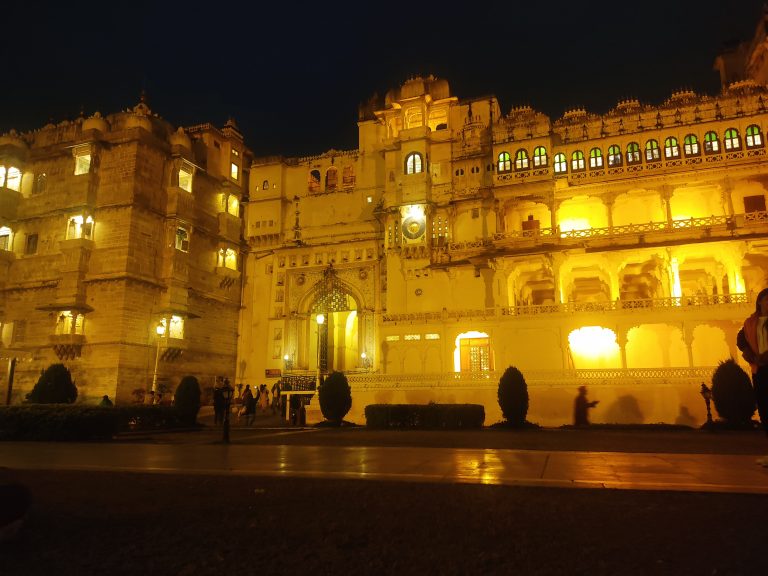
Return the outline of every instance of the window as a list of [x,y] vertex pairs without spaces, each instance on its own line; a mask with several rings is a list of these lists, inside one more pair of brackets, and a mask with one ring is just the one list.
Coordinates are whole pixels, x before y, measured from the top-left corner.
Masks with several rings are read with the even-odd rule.
[[262,190],[266,191],[267,190],[269,189],[269,184],[268,180],[264,180],[262,184]]
[[19,169],[12,166],[7,169],[5,184],[6,188],[16,191],[20,191],[21,179],[21,173]]
[[498,157],[498,172],[500,173],[511,172],[511,158],[509,152],[501,152]]
[[608,167],[621,166],[622,164],[622,156],[620,148],[618,145],[611,145],[608,150]]
[[725,131],[724,137],[724,144],[726,151],[730,151],[737,150],[741,148],[739,135],[738,131],[734,128],[730,128]]
[[660,160],[660,152],[659,145],[657,141],[653,139],[646,141],[645,150],[645,158],[647,162],[654,162]]
[[227,199],[227,207],[226,212],[233,216],[239,217],[239,204],[240,206],[239,200],[237,196],[231,195]]
[[665,158],[668,159],[674,158],[678,158],[680,154],[678,140],[673,137],[667,137],[665,140]]
[[45,192],[47,187],[47,173],[41,173],[36,175],[32,191],[32,194],[39,194]]
[[193,168],[187,166],[183,166],[179,169],[178,176],[179,188],[191,193],[192,191]]
[[406,158],[405,165],[405,174],[410,175],[415,174],[423,172],[423,165],[422,156],[419,154],[414,152],[409,154]]
[[561,153],[557,153],[554,158],[554,172],[558,174],[567,173],[567,163],[565,154]]
[[218,253],[218,266],[223,268],[227,268],[233,270],[237,270],[237,253],[233,249],[229,248],[221,248]]
[[230,175],[233,180],[238,180],[239,178],[239,167],[236,163],[232,162],[231,165]]
[[25,247],[24,251],[25,255],[32,255],[37,253],[38,241],[38,234],[27,234],[26,238]]
[[184,252],[189,252],[189,234],[188,230],[183,227],[178,227],[176,231],[175,240],[175,249]]
[[343,168],[342,178],[342,182],[343,186],[353,186],[355,183],[355,177],[354,170],[353,166],[349,165]]
[[463,168],[460,168],[455,171],[455,176],[463,176],[464,174],[465,173]]
[[319,191],[320,187],[320,174],[319,170],[312,170],[309,174],[308,186],[310,192],[314,192]]
[[572,153],[571,160],[571,167],[572,171],[579,171],[585,169],[585,160],[583,152],[579,150]]
[[762,212],[766,212],[766,203],[764,195],[756,195],[752,196],[744,196],[745,213]]
[[637,164],[641,162],[639,144],[636,142],[632,142],[627,145],[627,153],[626,151],[628,165]]
[[700,154],[700,150],[699,143],[697,136],[692,134],[690,134],[685,137],[684,142],[684,150],[685,156],[696,156]]
[[158,333],[158,335],[161,339],[164,335],[169,338],[180,339],[184,339],[184,317],[173,315],[169,318],[162,318],[159,323],[162,328]]
[[546,148],[542,146],[534,148],[533,157],[533,164],[535,168],[547,166],[547,155]]
[[590,156],[589,160],[591,169],[597,169],[603,167],[603,158],[601,150],[598,148],[593,148],[590,152]]
[[82,314],[68,310],[64,310],[59,313],[55,328],[55,335],[79,334],[83,334],[84,316]]
[[234,157],[239,157],[240,155],[239,151],[237,149],[233,148],[232,148],[231,152]]
[[750,125],[746,131],[746,142],[747,148],[763,147],[762,137],[760,129],[757,125]]
[[90,216],[85,217],[82,215],[77,215],[70,218],[68,224],[66,234],[66,239],[72,239],[79,238],[92,239],[93,229],[93,218]]
[[6,169],[4,166],[0,166],[0,186],[4,186],[5,185],[5,181]]
[[75,169],[74,174],[79,175],[86,174],[90,172],[91,162],[91,157],[90,153],[81,153],[75,152]]
[[327,191],[331,191],[337,189],[338,177],[338,173],[337,169],[332,167],[328,169],[326,173],[325,186]]
[[521,149],[516,152],[515,161],[515,171],[526,170],[529,168],[529,160],[528,155],[526,150]]
[[0,250],[9,251],[11,247],[11,229],[8,227],[0,227]]
[[705,133],[704,142],[705,140],[704,148],[705,154],[711,154],[720,152],[720,147],[718,138],[716,133],[712,131]]

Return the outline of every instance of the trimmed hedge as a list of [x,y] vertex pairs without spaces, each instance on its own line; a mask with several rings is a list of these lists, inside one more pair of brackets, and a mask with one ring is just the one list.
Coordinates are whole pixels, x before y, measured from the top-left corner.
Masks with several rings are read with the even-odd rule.
[[431,403],[426,405],[416,404],[377,404],[365,406],[366,426],[373,428],[417,428],[442,429],[482,428],[485,418],[484,406],[473,404],[441,404]]
[[107,407],[58,404],[30,404],[0,407],[0,440],[77,441],[90,441],[109,440],[118,433],[132,431],[156,430],[189,426],[182,413],[172,407],[162,406],[141,406]]

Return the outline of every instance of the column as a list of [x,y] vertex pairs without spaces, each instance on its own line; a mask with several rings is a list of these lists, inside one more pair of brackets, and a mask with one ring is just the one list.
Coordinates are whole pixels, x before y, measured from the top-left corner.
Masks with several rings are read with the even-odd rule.
[[692,346],[693,342],[693,328],[685,324],[684,323],[682,332],[685,345],[687,350],[688,358],[688,363],[689,367],[694,367],[694,362]]
[[616,330],[617,339],[617,343],[620,349],[621,365],[622,370],[627,370],[627,366],[626,347],[628,339],[628,329],[624,329],[618,326]]

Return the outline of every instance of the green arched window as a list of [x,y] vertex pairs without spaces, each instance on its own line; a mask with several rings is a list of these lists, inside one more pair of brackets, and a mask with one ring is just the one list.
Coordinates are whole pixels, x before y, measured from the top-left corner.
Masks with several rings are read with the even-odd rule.
[[529,167],[529,158],[526,150],[521,149],[516,152],[515,161],[515,171],[527,170]]
[[640,163],[641,160],[640,155],[640,148],[638,142],[632,142],[627,145],[627,164],[630,165]]
[[608,167],[621,166],[622,164],[622,156],[620,148],[618,145],[611,145],[608,149]]
[[509,153],[505,151],[499,154],[498,159],[498,172],[500,173],[511,172],[511,157]]
[[598,148],[594,148],[590,150],[589,159],[590,169],[598,169],[603,167],[603,160],[602,151]]
[[719,153],[720,151],[720,146],[717,134],[713,131],[705,133],[704,142],[704,150],[706,154]]
[[583,152],[579,150],[573,152],[571,158],[571,167],[572,171],[580,171],[585,170],[585,158]]
[[667,137],[665,140],[665,159],[671,159],[678,158],[680,155],[679,145],[677,139],[673,137]]
[[557,174],[562,174],[567,172],[567,163],[565,154],[561,153],[557,153],[554,158],[554,172]]
[[415,152],[409,154],[406,158],[405,165],[405,171],[406,175],[416,174],[423,172],[423,163],[422,156]]
[[700,149],[699,142],[697,136],[693,134],[688,134],[684,139],[684,150],[685,156],[698,156],[700,153]]
[[741,148],[739,133],[737,129],[733,128],[726,129],[724,136],[724,146],[726,151],[730,151],[737,150]]
[[645,157],[647,162],[654,162],[660,160],[660,152],[658,143],[655,139],[651,139],[646,142],[645,149]]
[[547,156],[546,148],[542,146],[539,146],[534,149],[533,156],[533,163],[534,167],[542,167],[547,166],[548,159]]
[[753,124],[749,126],[746,131],[746,144],[748,148],[763,147],[763,141],[759,126]]

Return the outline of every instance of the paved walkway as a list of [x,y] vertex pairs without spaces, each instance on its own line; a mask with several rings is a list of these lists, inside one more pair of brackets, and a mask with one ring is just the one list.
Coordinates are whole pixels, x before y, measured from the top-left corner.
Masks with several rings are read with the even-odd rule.
[[[0,443],[0,462],[4,467],[26,469],[126,471],[193,474],[223,474],[388,480],[414,482],[436,482],[649,490],[666,490],[768,494],[768,469],[755,464],[755,456],[746,455],[637,453],[404,447],[353,447],[294,445],[158,444],[144,443],[108,444],[23,443]],[[309,440],[316,430],[295,431],[275,430],[275,434],[307,434]]]

